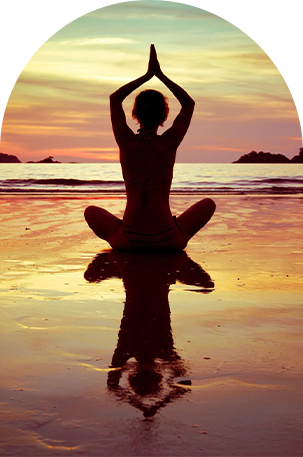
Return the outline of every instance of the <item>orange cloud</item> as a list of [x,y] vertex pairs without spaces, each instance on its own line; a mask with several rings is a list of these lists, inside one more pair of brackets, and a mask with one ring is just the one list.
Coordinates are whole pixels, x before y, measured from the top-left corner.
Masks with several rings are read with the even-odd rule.
[[242,152],[243,150],[243,148],[224,147],[225,146],[216,145],[218,146],[212,145],[196,145],[198,146],[193,146],[192,149],[195,149],[209,151],[223,151],[238,152]]

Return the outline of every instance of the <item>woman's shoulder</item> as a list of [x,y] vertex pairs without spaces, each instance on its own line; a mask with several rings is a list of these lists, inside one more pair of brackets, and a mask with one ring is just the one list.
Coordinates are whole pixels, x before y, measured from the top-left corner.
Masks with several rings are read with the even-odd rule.
[[146,153],[155,157],[159,155],[162,157],[162,154],[173,156],[175,155],[177,149],[171,141],[165,137],[161,135],[148,135],[148,133],[143,133],[139,132],[141,133],[136,134],[126,142],[120,146],[120,151],[122,155],[139,155],[139,157],[146,157]]

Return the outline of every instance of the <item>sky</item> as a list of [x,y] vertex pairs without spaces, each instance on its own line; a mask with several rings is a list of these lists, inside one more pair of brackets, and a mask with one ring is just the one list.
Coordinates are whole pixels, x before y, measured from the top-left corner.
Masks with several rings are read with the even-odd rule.
[[[51,155],[57,160],[87,162],[114,162],[119,160],[118,149],[112,134],[109,116],[109,95],[120,86],[146,72],[150,43],[155,43],[162,70],[189,93],[196,101],[195,111],[191,126],[178,152],[177,162],[230,162],[252,150],[286,154],[290,158],[297,154],[302,144],[301,128],[295,105],[286,83],[275,65],[258,45],[238,28],[217,16],[202,9],[179,3],[151,0],[121,3],[96,10],[75,20],[57,32],[34,54],[21,73],[8,101],[2,126],[0,152],[17,155],[21,161],[38,160]],[[170,126],[180,107],[163,84],[155,78],[141,88],[156,88],[168,96],[170,103],[170,115],[164,129]],[[130,116],[134,94],[124,102],[128,123],[135,131],[138,127]]]

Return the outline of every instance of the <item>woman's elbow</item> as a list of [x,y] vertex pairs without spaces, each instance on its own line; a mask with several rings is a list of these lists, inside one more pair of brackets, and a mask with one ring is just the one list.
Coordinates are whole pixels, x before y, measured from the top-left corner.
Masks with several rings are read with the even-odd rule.
[[117,92],[113,92],[115,93],[110,94],[109,99],[110,101],[110,105],[111,107],[116,106],[121,104],[123,100],[121,98]]
[[189,98],[189,103],[192,107],[193,109],[195,105],[195,101],[190,97]]
[[182,106],[183,106],[192,110],[194,110],[195,102],[189,95],[188,97],[184,102],[183,104],[182,102]]

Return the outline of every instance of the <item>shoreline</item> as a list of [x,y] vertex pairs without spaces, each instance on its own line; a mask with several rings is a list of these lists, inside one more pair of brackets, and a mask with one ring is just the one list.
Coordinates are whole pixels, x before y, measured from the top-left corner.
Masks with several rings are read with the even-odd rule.
[[[28,198],[26,197],[37,198],[56,198],[60,195],[65,198],[80,198],[84,199],[89,198],[100,198],[104,199],[109,198],[118,198],[122,197],[126,200],[126,193],[121,191],[113,192],[114,191],[87,192],[75,191],[71,192],[65,191],[56,191],[51,190],[47,191],[35,192],[30,191],[16,192],[0,192],[0,198],[4,197],[21,197]],[[272,198],[270,197],[277,198],[282,197],[291,198],[303,198],[303,193],[258,193],[230,192],[226,193],[200,192],[186,192],[170,191],[170,197],[184,197],[184,198],[209,196],[221,198],[228,197],[239,197]]]

